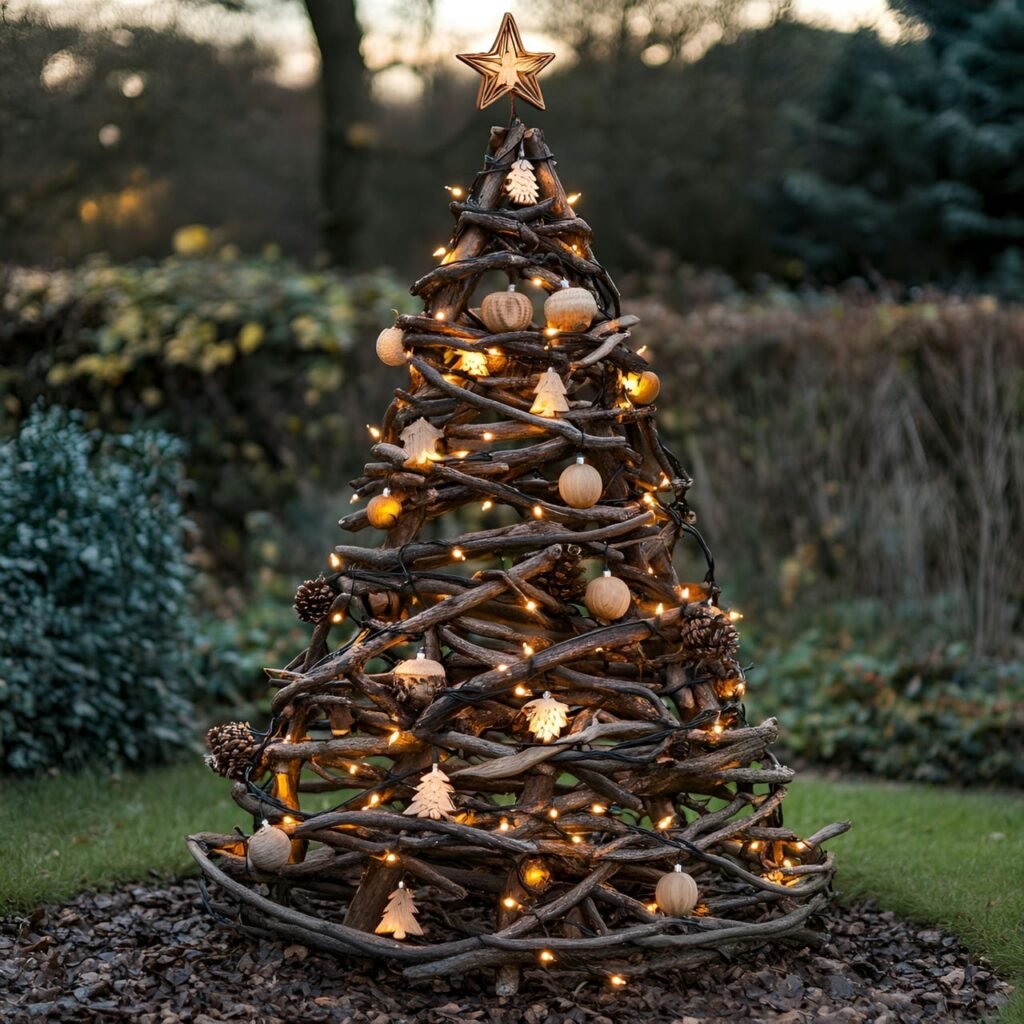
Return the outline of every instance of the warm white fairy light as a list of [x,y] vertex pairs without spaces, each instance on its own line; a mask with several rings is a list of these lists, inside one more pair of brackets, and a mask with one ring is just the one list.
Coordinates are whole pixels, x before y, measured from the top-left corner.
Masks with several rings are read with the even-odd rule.
[[336,570],[341,568],[343,564],[341,557],[336,552],[331,552],[328,559],[331,568]]
[[559,812],[557,808],[551,807],[548,812],[548,816],[553,820],[557,819],[559,816]]
[[496,665],[497,671],[502,672],[507,672],[509,668],[508,664],[504,663]]
[[399,740],[401,736],[401,730],[396,729],[390,734],[389,741],[389,745],[393,744]]
[[494,434],[489,431],[485,431],[482,436],[483,440],[488,442],[494,440]]
[[538,277],[534,277],[531,282],[535,287],[540,287],[544,284],[542,278]]
[[397,862],[399,858],[394,852],[388,852],[385,857],[385,863],[393,864]]
[[523,654],[528,657],[532,656],[536,652],[533,646],[526,642],[523,642],[522,645]]
[[506,909],[515,909],[518,905],[518,904],[515,898],[510,896],[506,896],[502,901],[503,905]]
[[528,599],[525,604],[526,609],[531,612],[535,611],[538,606],[536,600]]
[[522,684],[517,684],[513,691],[515,695],[521,697],[530,695],[530,690]]
[[434,314],[434,319],[438,321],[444,321],[446,318],[446,313],[443,311],[439,311]]
[[627,985],[627,979],[621,975],[615,974],[609,977],[609,984],[614,987],[620,988]]
[[489,511],[493,506],[493,502],[491,499],[487,499],[483,502],[481,507],[483,511]]
[[344,619],[344,613],[341,611],[337,611],[331,614],[331,620],[333,624],[341,623]]
[[549,950],[540,950],[539,957],[540,962],[545,963],[551,963],[555,961],[555,955]]
[[656,827],[660,830],[666,830],[674,823],[674,815],[664,815],[658,822]]
[[742,619],[743,615],[739,612],[735,610],[731,610],[728,614],[729,619],[734,622]]
[[582,192],[575,192],[568,195],[567,201],[569,205],[573,205],[582,197]]
[[432,254],[435,258],[442,257],[446,255],[448,251],[446,247],[442,245],[437,247]]
[[380,429],[373,425],[367,424],[366,427],[370,435],[373,440],[379,440],[382,435]]
[[444,189],[449,192],[452,197],[456,199],[461,199],[465,194],[465,190],[460,186],[445,185]]
[[534,517],[538,519],[543,518],[544,514],[544,511],[541,505],[535,504],[531,510]]
[[465,561],[466,557],[462,549],[458,547],[451,548],[451,556],[454,560],[459,561]]
[[507,818],[502,818],[499,823],[498,827],[499,831],[505,832],[510,829],[510,825]]
[[590,809],[593,814],[598,816],[606,814],[607,808],[604,804],[597,803],[592,804]]
[[578,834],[573,834],[571,837],[572,844],[577,845],[581,844],[583,841],[583,837]]

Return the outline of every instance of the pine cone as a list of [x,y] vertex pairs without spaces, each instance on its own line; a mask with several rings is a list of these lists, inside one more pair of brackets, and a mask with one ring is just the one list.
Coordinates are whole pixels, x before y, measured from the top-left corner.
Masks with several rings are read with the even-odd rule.
[[300,620],[314,624],[319,623],[327,614],[336,595],[334,589],[324,580],[323,576],[319,576],[315,579],[308,579],[299,586],[296,592],[294,602],[294,608]]
[[246,769],[255,761],[259,747],[259,741],[252,731],[248,722],[232,722],[214,727],[207,731],[206,738],[211,753],[206,761],[215,772],[227,778],[239,780],[244,779]]
[[570,604],[582,601],[586,586],[581,561],[582,549],[577,545],[569,545],[560,559],[551,569],[531,579],[533,585],[564,603]]
[[700,603],[687,609],[685,618],[681,626],[680,642],[695,660],[719,660],[731,657],[737,651],[739,644],[739,635],[729,618],[719,610]]

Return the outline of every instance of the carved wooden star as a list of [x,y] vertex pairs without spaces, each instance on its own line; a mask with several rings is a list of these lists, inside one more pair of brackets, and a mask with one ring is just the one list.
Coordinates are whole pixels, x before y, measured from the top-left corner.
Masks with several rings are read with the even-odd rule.
[[536,75],[554,59],[554,53],[532,53],[525,50],[518,28],[511,14],[506,12],[491,50],[485,53],[457,54],[457,58],[483,76],[477,98],[477,107],[480,111],[505,95],[519,96],[542,111],[545,106]]

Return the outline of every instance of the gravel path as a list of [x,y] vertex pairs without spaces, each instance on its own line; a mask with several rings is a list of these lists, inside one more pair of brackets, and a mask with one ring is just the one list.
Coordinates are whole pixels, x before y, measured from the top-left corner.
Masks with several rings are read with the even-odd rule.
[[415,987],[384,966],[339,962],[301,947],[246,943],[211,922],[201,911],[196,883],[139,885],[99,894],[86,894],[63,906],[40,908],[29,917],[0,920],[0,1021],[97,1022],[133,1020],[133,1024],[209,1024],[216,1021],[303,1024],[315,1022],[383,1024],[487,1022],[498,1024],[700,1024],[704,1022],[771,1022],[775,1024],[913,1024],[920,1021],[972,1021],[984,1019],[1006,1000],[1010,987],[950,936],[902,921],[866,903],[835,909],[829,921],[830,934],[821,949],[793,949],[773,959],[756,952],[743,961],[705,969],[690,977],[678,972],[636,981],[617,991],[595,979],[582,981],[530,970],[516,998],[499,1000],[479,976]]

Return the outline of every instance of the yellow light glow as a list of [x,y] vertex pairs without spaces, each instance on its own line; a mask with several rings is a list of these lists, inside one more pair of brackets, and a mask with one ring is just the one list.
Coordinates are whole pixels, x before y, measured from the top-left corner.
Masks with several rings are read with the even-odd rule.
[[577,845],[583,843],[583,837],[577,834],[573,834],[571,838],[571,842]]
[[526,687],[521,684],[517,684],[514,690],[514,694],[517,696],[528,696],[530,692]]
[[624,987],[627,983],[627,979],[620,975],[616,975],[609,976],[609,983],[614,987]]
[[461,548],[457,547],[451,549],[451,556],[454,560],[459,561],[465,560],[465,555]]
[[592,804],[590,809],[593,814],[599,816],[605,814],[608,808],[604,805],[599,803]]
[[568,205],[574,205],[581,197],[582,193],[580,192],[570,193],[567,199]]
[[512,896],[506,896],[502,901],[503,906],[507,909],[515,909],[517,905],[517,901]]
[[544,284],[542,278],[538,277],[534,277],[531,283],[536,287],[540,287]]
[[803,841],[799,841],[795,844],[795,848],[799,851],[803,851],[807,849],[807,844]]
[[440,321],[444,321],[446,318],[446,313],[443,311],[439,311],[434,314],[434,319]]
[[432,254],[435,258],[444,256],[447,252],[447,248],[444,246],[438,246],[433,252]]
[[284,815],[281,820],[282,825],[288,826],[296,824],[296,819],[290,815]]
[[688,600],[690,595],[689,587],[680,587],[680,596],[681,600]]
[[523,653],[528,657],[532,656],[535,652],[535,650],[529,643],[523,642],[522,647]]
[[509,668],[508,664],[504,663],[496,665],[497,671],[502,672],[507,672]]
[[328,562],[333,569],[340,569],[343,564],[342,559],[336,553],[332,552],[329,556]]
[[664,612],[664,605],[660,601],[656,607],[656,616],[661,616]]
[[336,624],[341,623],[344,619],[344,613],[341,611],[335,611],[331,616],[331,621]]
[[559,812],[557,808],[551,807],[548,812],[548,816],[553,820],[557,819],[559,816]]
[[537,602],[529,598],[526,603],[526,607],[528,611],[535,611],[537,608]]
[[483,502],[481,507],[483,511],[489,511],[493,506],[493,500],[488,499]]
[[385,861],[390,864],[395,864],[398,860],[398,856],[392,852],[388,852],[385,858]]
[[499,823],[498,827],[499,831],[505,832],[509,830],[510,826],[507,818],[502,818]]
[[658,830],[664,830],[669,828],[673,823],[674,819],[674,815],[666,815],[659,820],[657,826]]
[[646,492],[643,496],[642,500],[646,505],[651,506],[655,505],[655,500],[653,496],[650,492]]
[[538,504],[533,506],[532,511],[533,516],[538,519],[543,518],[544,512],[543,508]]
[[738,621],[743,618],[743,615],[739,612],[735,610],[731,610],[728,614],[728,616],[732,622]]
[[784,867],[789,868],[793,867],[793,863],[791,859],[785,858],[783,862]]
[[462,198],[465,194],[464,189],[460,186],[445,185],[444,188],[450,193],[453,198],[458,199]]
[[382,435],[380,429],[372,425],[367,424],[367,429],[372,439],[376,440],[380,439]]
[[358,766],[353,764],[349,766],[348,770],[349,774],[353,775],[357,774],[358,770]]
[[752,852],[757,852],[760,848],[761,845],[760,842],[755,840],[751,842],[749,847]]
[[555,955],[549,950],[541,950],[539,954],[539,959],[541,963],[551,963],[555,961]]
[[560,329],[553,327],[547,327],[544,332],[546,336],[550,337],[554,337],[558,335]]
[[527,863],[523,875],[526,885],[532,889],[540,888],[546,884],[550,877],[550,873],[542,862],[538,860],[533,860]]
[[350,504],[355,504],[359,502],[360,498],[359,494],[353,494],[350,499]]
[[373,793],[370,798],[370,805],[375,806],[379,804],[381,799],[379,793]]
[[401,731],[396,729],[390,734],[389,741],[389,745],[393,744],[400,739]]
[[713,734],[717,736],[721,735],[723,731],[723,726],[717,722],[713,725],[711,730]]
[[494,438],[494,433],[487,431],[485,431],[482,436],[484,441],[492,441]]
[[646,909],[651,913],[655,913],[659,910],[657,902],[650,902],[646,904]]

